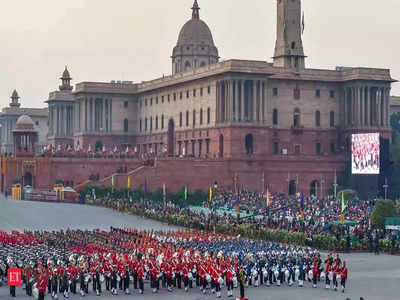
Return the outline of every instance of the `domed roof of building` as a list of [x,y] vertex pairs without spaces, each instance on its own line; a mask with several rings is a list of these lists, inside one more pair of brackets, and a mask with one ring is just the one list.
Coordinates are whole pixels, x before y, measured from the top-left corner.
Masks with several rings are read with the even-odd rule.
[[27,115],[21,115],[18,119],[16,123],[16,127],[14,131],[35,131],[34,125],[35,125],[32,119]]
[[68,70],[66,65],[65,68],[65,69],[62,75],[61,79],[71,79],[69,71]]
[[180,32],[178,39],[177,46],[186,45],[203,45],[214,46],[214,43],[211,31],[206,23],[200,19],[199,12],[200,8],[198,5],[197,0],[195,0],[194,4],[192,8],[192,19],[185,23]]

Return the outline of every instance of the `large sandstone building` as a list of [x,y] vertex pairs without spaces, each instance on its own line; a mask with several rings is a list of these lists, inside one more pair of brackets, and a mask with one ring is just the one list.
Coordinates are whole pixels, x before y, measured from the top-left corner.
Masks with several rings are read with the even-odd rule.
[[[390,139],[389,117],[391,85],[394,81],[387,69],[344,67],[328,70],[307,68],[302,36],[301,0],[277,0],[276,46],[272,61],[254,61],[233,59],[219,62],[219,50],[208,26],[201,18],[199,5],[195,0],[191,18],[180,31],[177,43],[172,52],[172,75],[140,83],[114,81],[108,82],[80,82],[73,89],[69,72],[65,69],[59,90],[51,93],[47,101],[49,108],[49,142],[55,146],[69,144],[76,148],[101,147],[126,149],[127,144],[142,153],[167,151],[168,156],[181,158],[159,160],[156,167],[135,173],[134,185],[142,184],[145,178],[149,177],[154,189],[159,188],[162,182],[167,182],[172,189],[177,189],[185,184],[190,184],[192,188],[205,188],[216,180],[227,186],[240,185],[256,190],[268,188],[275,192],[292,193],[296,191],[324,194],[331,188],[335,173],[343,173],[349,149],[349,135],[356,132],[380,132],[383,139]],[[73,174],[75,179],[84,182],[83,178]]]
[[1,155],[12,155],[14,151],[13,130],[15,129],[18,118],[23,115],[27,115],[30,116],[38,133],[36,143],[38,152],[43,146],[47,145],[48,123],[48,112],[47,108],[33,108],[21,107],[20,98],[17,91],[15,89],[11,96],[11,101],[8,107],[3,108],[0,114],[0,151]]

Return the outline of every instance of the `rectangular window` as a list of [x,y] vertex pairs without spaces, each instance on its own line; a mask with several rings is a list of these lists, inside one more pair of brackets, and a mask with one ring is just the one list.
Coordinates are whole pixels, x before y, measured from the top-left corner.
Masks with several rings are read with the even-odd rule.
[[156,104],[158,104],[158,96],[154,99],[156,99]]
[[186,93],[186,98],[189,98],[189,90],[187,90]]
[[208,139],[206,139],[206,154],[208,155],[210,152],[210,140]]
[[189,126],[189,111],[187,111],[186,114],[186,126]]
[[162,103],[164,103],[164,96],[162,96],[161,99]]
[[151,97],[150,102],[150,106],[152,106],[152,102],[153,102]]
[[173,100],[176,101],[176,93],[174,93],[173,96]]
[[278,96],[278,88],[273,88],[273,96]]
[[316,143],[316,155],[321,155],[321,143]]
[[301,146],[299,145],[295,145],[295,153],[296,155],[300,155],[301,151]]
[[279,144],[276,142],[274,142],[273,147],[273,152],[275,155],[279,154]]
[[182,99],[183,97],[183,93],[181,91],[180,94],[179,98]]
[[211,92],[211,87],[209,85],[207,89],[208,94],[212,93]]
[[145,106],[147,106],[147,99],[145,99]]
[[295,88],[293,92],[294,94],[294,98],[295,100],[299,100],[300,98],[300,89],[299,88]]
[[316,98],[320,98],[321,94],[321,93],[320,89],[317,89],[315,94],[316,96]]
[[142,121],[140,118],[139,124],[140,132],[142,132]]
[[330,145],[331,154],[334,154],[335,152],[335,143],[332,142]]
[[203,88],[200,88],[200,95],[202,98],[203,94]]
[[128,101],[124,101],[124,108],[128,108]]
[[170,101],[170,95],[169,93],[167,97],[168,101],[169,103]]
[[145,131],[147,131],[148,125],[147,118],[145,118]]
[[335,91],[334,90],[330,90],[330,98],[335,98]]
[[193,89],[193,97],[196,97],[196,89]]

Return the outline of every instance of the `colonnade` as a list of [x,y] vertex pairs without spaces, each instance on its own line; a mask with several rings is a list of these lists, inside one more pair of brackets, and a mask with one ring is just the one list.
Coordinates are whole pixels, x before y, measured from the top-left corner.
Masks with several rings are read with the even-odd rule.
[[345,87],[343,93],[341,108],[342,121],[345,127],[381,127],[388,128],[390,125],[390,88],[386,87],[366,86],[353,86],[349,87]]
[[216,121],[218,123],[233,123],[238,122],[242,123],[246,122],[257,123],[265,123],[267,111],[267,82],[263,80],[228,79],[226,80],[221,80],[217,82]]
[[59,136],[73,136],[73,116],[74,112],[72,104],[49,104],[49,122],[50,126],[49,127],[50,135]]

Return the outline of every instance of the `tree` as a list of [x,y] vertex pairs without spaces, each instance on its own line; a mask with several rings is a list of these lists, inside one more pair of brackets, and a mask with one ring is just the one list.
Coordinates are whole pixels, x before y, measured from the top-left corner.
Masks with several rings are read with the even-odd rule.
[[379,199],[375,203],[371,217],[371,224],[376,228],[380,229],[384,229],[385,225],[385,221],[386,217],[394,217],[398,215],[398,214],[397,210],[392,200],[386,199],[388,200]]

